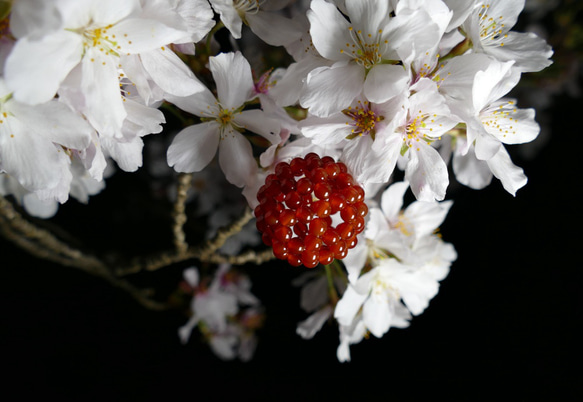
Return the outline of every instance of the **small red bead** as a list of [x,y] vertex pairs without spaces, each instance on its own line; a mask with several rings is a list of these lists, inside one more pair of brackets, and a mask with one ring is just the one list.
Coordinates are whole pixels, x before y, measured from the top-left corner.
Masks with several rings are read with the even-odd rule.
[[365,226],[365,222],[363,217],[359,216],[352,222],[352,224],[357,234],[362,232],[364,230]]
[[297,255],[289,253],[287,256],[287,260],[290,265],[297,267],[301,265],[302,265],[302,263],[301,258]]
[[344,222],[340,224],[339,224],[337,228],[336,229],[338,233],[342,239],[347,239],[351,237],[355,234],[355,230],[353,226],[349,223],[348,222]]
[[305,177],[300,179],[297,183],[297,191],[300,195],[304,195],[309,194],[313,191],[313,186],[312,182],[307,178]]
[[305,237],[308,233],[308,228],[306,224],[301,222],[297,222],[294,226],[293,229],[294,233],[299,237]]
[[266,212],[265,217],[264,219],[266,224],[270,226],[275,226],[280,223],[278,218],[279,214],[276,210],[270,210]]
[[306,223],[310,222],[313,218],[314,213],[312,211],[310,207],[306,206],[300,206],[296,211],[296,215],[297,219],[301,222]]
[[335,181],[338,188],[342,188],[349,187],[353,185],[353,180],[351,175],[347,173],[340,173],[335,177]]
[[327,166],[336,163],[334,159],[331,157],[329,156],[325,156],[321,158],[321,159],[323,166]]
[[331,212],[331,207],[329,202],[324,200],[319,200],[312,203],[311,208],[315,215],[320,216],[318,217],[324,218],[330,216]]
[[346,222],[352,221],[353,220],[358,216],[358,212],[357,209],[352,206],[349,205],[342,209],[340,213],[342,219]]
[[324,200],[328,200],[331,194],[332,189],[330,185],[326,183],[322,182],[321,183],[317,183],[314,187],[314,195],[318,198]]
[[291,253],[299,255],[300,254],[305,250],[305,247],[302,241],[298,238],[295,238],[295,237],[288,241],[287,245],[290,252]]
[[263,243],[267,245],[267,246],[271,246],[272,244],[272,238],[268,232],[264,232],[262,235],[262,239]]
[[286,245],[286,243],[283,243],[278,241],[274,241],[272,245],[274,255],[279,259],[287,259],[288,253],[288,249]]
[[322,244],[322,239],[316,236],[308,234],[304,239],[304,242],[306,250],[318,250],[321,248]]
[[328,175],[325,169],[320,167],[317,167],[311,171],[310,175],[311,179],[314,183],[318,183],[325,182],[328,180]]
[[322,237],[323,240],[325,244],[331,247],[331,246],[339,241],[340,241],[340,237],[338,233],[335,229],[329,228],[331,229],[326,230],[326,231]]
[[275,173],[279,179],[286,178],[293,178],[293,174],[291,169],[288,163],[284,162],[279,162],[275,167]]
[[324,247],[320,250],[319,259],[320,264],[327,265],[333,262],[334,260],[334,254],[328,247]]
[[292,237],[292,229],[288,227],[283,226],[279,226],[273,230],[273,238],[282,243],[287,243]]
[[348,252],[348,248],[346,248],[341,251],[342,252],[335,253],[335,258],[340,260],[341,259],[345,258]]
[[305,160],[302,158],[294,158],[290,163],[290,167],[292,171],[295,176],[300,176],[305,172],[306,164]]
[[281,181],[280,188],[279,192],[289,193],[287,192],[295,191],[296,189],[296,181],[292,178],[288,179],[285,179]]
[[287,209],[285,209],[280,213],[279,218],[279,223],[284,226],[293,226],[297,221],[296,215],[295,215],[294,211]]
[[354,235],[353,236],[347,239],[345,239],[346,245],[348,249],[352,249],[353,248],[357,245],[358,241],[357,237],[358,236]]
[[341,194],[345,197],[346,201],[348,204],[352,204],[356,202],[358,198],[358,194],[357,190],[353,187],[346,187],[348,188],[344,188],[341,190]]
[[358,202],[354,205],[357,209],[358,213],[359,216],[364,217],[366,216],[368,212],[368,208],[366,204],[363,202]]
[[256,227],[261,233],[265,232],[268,228],[269,226],[265,221],[263,214],[256,219]]
[[337,175],[341,173],[341,171],[340,167],[336,164],[330,164],[325,166],[325,170],[328,175],[329,178],[333,178],[337,176]]
[[293,191],[290,192],[286,194],[285,203],[287,207],[294,210],[298,208],[301,204],[301,198],[297,192]]
[[347,250],[347,248],[346,244],[344,240],[339,240],[333,244],[329,245],[329,248],[335,255],[338,259],[340,254]]
[[314,250],[304,250],[301,255],[301,260],[303,264],[304,265],[308,268],[312,268],[318,265],[319,261],[319,252]]
[[334,214],[339,211],[343,209],[346,204],[345,197],[340,194],[336,193],[332,193],[330,196],[329,201],[331,206],[332,214]]
[[328,229],[328,224],[324,219],[320,218],[316,218],[310,223],[308,233],[313,236],[320,237],[324,235]]

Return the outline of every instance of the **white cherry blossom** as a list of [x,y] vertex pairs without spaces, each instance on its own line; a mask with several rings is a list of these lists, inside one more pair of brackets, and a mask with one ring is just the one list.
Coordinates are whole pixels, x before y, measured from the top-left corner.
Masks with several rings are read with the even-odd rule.
[[[298,28],[293,21],[277,12],[288,4],[290,0],[209,0],[213,8],[220,16],[221,20],[236,40],[241,38],[242,25],[244,23],[261,39],[270,45],[277,46],[287,45],[297,39],[300,35]],[[277,30],[272,28],[277,26]]]
[[42,199],[50,198],[62,202],[67,200],[72,177],[69,168],[71,150],[83,150],[90,144],[92,129],[86,121],[63,103],[55,100],[33,106],[17,101],[0,78],[0,169],[13,177],[28,191],[35,192]]
[[[99,118],[92,122],[101,135],[119,137],[125,115],[119,88],[118,70],[121,55],[136,54],[156,49],[183,38],[185,33],[152,19],[140,18],[139,13],[141,8],[138,0],[119,1],[115,0],[89,0],[81,2],[75,0],[46,1],[42,5],[45,14],[55,16],[42,21],[42,26],[33,26],[26,23],[25,19],[15,18],[11,24],[17,40],[6,62],[5,71],[6,81],[16,100],[31,104],[43,103],[54,97],[61,84],[75,67],[81,68],[79,86],[86,97],[86,107],[100,113]],[[29,0],[14,3],[16,15],[25,15],[39,4]]]
[[217,98],[208,90],[184,98],[169,96],[168,100],[180,108],[202,118],[203,122],[183,129],[174,139],[168,150],[168,164],[180,172],[192,172],[199,171],[209,164],[219,149],[219,163],[228,181],[240,187],[244,186],[256,172],[257,166],[252,154],[251,145],[239,131],[249,130],[271,140],[280,131],[279,122],[270,119],[260,110],[243,111],[244,103],[255,97],[253,80],[249,63],[238,51],[237,53],[224,53],[210,59],[210,68],[217,86]]
[[545,40],[532,33],[522,33],[511,31],[524,7],[525,0],[484,0],[476,2],[476,6],[462,25],[462,29],[470,38],[474,51],[486,53],[500,61],[513,61],[515,69],[521,72],[529,72],[540,71],[552,63],[550,58],[554,52]]
[[334,65],[316,68],[307,76],[306,85],[300,99],[300,103],[314,114],[324,117],[347,107],[362,91],[369,101],[380,103],[386,101],[406,88],[408,76],[403,66],[395,65],[398,55],[395,50],[405,41],[406,33],[403,29],[414,29],[405,23],[391,18],[388,2],[384,0],[373,0],[365,2],[356,1],[345,3],[350,22],[339,12],[335,5],[322,0],[313,0],[308,15],[310,23],[310,31],[314,45],[322,57],[334,61]]

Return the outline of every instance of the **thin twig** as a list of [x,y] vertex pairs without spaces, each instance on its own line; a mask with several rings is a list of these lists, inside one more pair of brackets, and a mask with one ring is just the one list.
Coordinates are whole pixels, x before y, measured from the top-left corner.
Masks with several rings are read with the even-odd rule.
[[183,254],[188,250],[188,246],[184,230],[184,225],[187,221],[187,217],[185,211],[185,207],[188,191],[190,188],[192,180],[192,174],[181,174],[178,179],[176,199],[174,206],[173,215],[174,221],[172,229],[173,230],[174,242],[175,247],[179,255]]
[[27,221],[21,214],[16,211],[11,203],[4,198],[0,196],[0,231],[4,237],[22,248],[33,256],[57,263],[61,265],[78,269],[90,274],[104,279],[114,286],[124,290],[143,306],[153,310],[163,310],[168,308],[168,304],[158,302],[148,297],[148,291],[139,289],[128,282],[114,276],[104,263],[95,257],[84,253],[71,247],[57,238],[49,232]]

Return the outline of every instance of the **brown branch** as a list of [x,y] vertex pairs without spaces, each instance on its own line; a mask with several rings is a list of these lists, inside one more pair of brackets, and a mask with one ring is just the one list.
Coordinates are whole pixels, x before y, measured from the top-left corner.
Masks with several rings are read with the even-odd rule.
[[176,200],[174,204],[173,216],[174,220],[173,227],[172,227],[174,238],[174,244],[178,254],[182,254],[187,251],[188,247],[184,230],[184,225],[187,221],[187,217],[185,211],[185,207],[188,191],[190,188],[192,180],[192,174],[180,174],[178,179]]
[[64,266],[75,268],[108,281],[112,285],[124,290],[143,306],[153,310],[162,310],[169,308],[167,304],[158,302],[148,297],[150,291],[138,289],[125,280],[115,277],[105,264],[99,259],[71,247],[57,238],[48,231],[38,227],[25,219],[20,213],[16,211],[11,203],[4,198],[0,196],[0,231],[7,240],[11,241],[35,257],[54,262]]

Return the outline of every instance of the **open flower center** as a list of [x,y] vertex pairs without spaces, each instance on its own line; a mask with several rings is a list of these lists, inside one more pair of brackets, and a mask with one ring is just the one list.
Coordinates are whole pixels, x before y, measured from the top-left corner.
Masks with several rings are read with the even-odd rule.
[[217,120],[220,124],[220,125],[224,127],[225,126],[230,125],[234,117],[232,111],[228,109],[221,109],[217,118]]
[[[110,24],[104,27],[93,28],[91,27],[83,29],[80,33],[83,35],[84,48],[92,47],[97,49],[107,55],[119,56],[120,47],[118,43],[118,39],[115,34],[112,34],[108,31],[114,26]],[[131,40],[127,42],[131,44]]]
[[234,8],[236,9],[241,16],[248,13],[255,14],[260,11],[260,6],[263,4],[264,0],[235,0],[233,3]]
[[350,107],[342,111],[342,113],[351,118],[353,122],[348,122],[346,123],[353,126],[351,133],[347,138],[352,139],[357,136],[370,135],[374,141],[375,132],[375,127],[378,122],[383,121],[385,117],[377,114],[370,108],[370,104],[367,100],[363,102],[359,101],[356,107]]
[[[352,42],[353,43],[347,42],[344,49],[340,49],[340,52],[351,56],[356,63],[368,70],[382,61],[381,37],[382,31],[380,29],[374,37],[371,33],[365,34],[360,30],[356,30],[351,26],[348,28]],[[384,41],[385,45],[388,41]]]
[[[502,22],[503,20],[503,16],[499,16],[495,18],[490,16],[488,13],[490,6],[489,4],[485,5],[482,5],[480,10],[478,14],[479,18],[480,32],[480,37],[481,41],[490,40],[498,41],[509,36],[507,34],[503,34],[503,30],[505,26]],[[500,42],[499,45],[504,46],[504,42]]]
[[418,152],[420,150],[418,143],[422,140],[428,143],[432,142],[434,140],[423,132],[427,130],[434,131],[432,127],[427,128],[427,122],[435,123],[436,114],[430,115],[420,110],[413,118],[410,118],[403,131],[403,146],[401,150],[402,156],[409,149],[415,148]]

